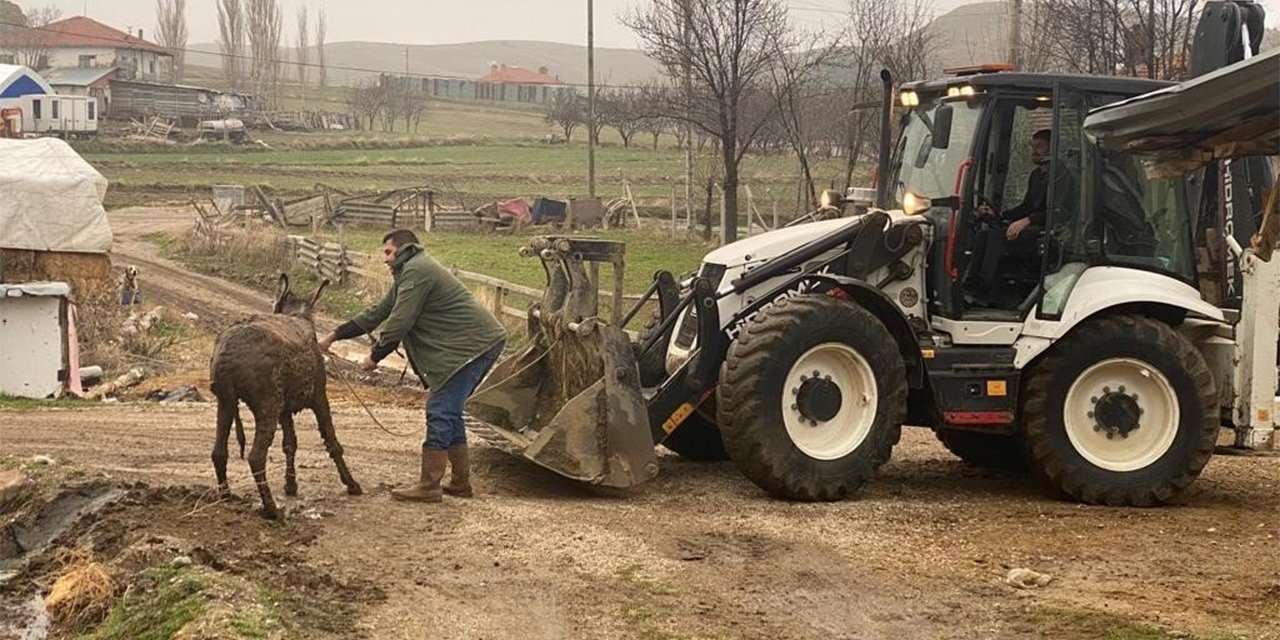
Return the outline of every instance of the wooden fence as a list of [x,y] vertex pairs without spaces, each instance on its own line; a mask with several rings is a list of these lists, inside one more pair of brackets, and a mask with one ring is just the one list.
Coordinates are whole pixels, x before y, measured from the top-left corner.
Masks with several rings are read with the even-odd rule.
[[294,255],[294,260],[314,272],[322,278],[328,278],[333,284],[340,284],[345,283],[352,272],[350,258],[346,249],[342,244],[334,242],[326,242],[322,243],[300,236],[288,236]]

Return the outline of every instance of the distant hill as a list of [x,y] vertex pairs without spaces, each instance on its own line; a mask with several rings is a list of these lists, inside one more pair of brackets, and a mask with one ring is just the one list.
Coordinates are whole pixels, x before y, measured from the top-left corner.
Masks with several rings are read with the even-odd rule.
[[[407,52],[410,73],[474,79],[486,74],[491,61],[535,69],[544,66],[567,83],[586,83],[586,50],[583,46],[537,41],[499,40],[442,45],[409,45],[367,42],[338,42],[325,45],[332,84],[348,84],[356,80],[376,76],[379,71],[404,72]],[[1008,4],[1001,0],[962,5],[936,17],[928,27],[934,33],[936,54],[930,76],[936,76],[946,67],[1007,60]],[[597,79],[602,83],[636,84],[661,75],[658,65],[638,49],[596,48]],[[220,67],[217,44],[201,43],[189,46],[198,53],[188,53],[187,64],[202,67],[192,80],[209,81]],[[1280,47],[1280,30],[1268,29],[1264,39],[1263,50]],[[283,54],[286,59],[296,59],[296,50],[286,49]],[[309,59],[317,59],[313,49]],[[1,9],[7,0],[0,0]]]
[[928,28],[933,32],[937,54],[934,58],[938,73],[943,68],[990,62],[1002,62],[1007,60],[1009,14],[1007,2],[981,2],[961,6],[935,18]]
[[[365,42],[340,42],[326,44],[325,49],[331,83],[348,84],[355,80],[376,76],[379,71],[404,72],[408,49],[408,68],[411,73],[473,79],[487,74],[491,61],[533,69],[544,66],[566,83],[586,83],[586,48],[576,45],[535,41],[502,40],[438,45],[407,45]],[[640,50],[596,48],[595,59],[597,78],[600,82],[618,84],[637,84],[659,75],[659,67]],[[220,67],[217,44],[202,43],[189,46],[198,53],[188,54],[187,63],[209,67]],[[288,49],[284,52],[285,59],[296,59],[296,50]],[[311,51],[310,60],[316,60],[315,51]]]

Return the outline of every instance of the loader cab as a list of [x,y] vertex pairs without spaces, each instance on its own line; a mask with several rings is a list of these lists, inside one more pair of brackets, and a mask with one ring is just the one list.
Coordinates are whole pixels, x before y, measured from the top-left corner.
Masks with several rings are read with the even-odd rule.
[[[1195,283],[1186,183],[1147,177],[1140,155],[1100,151],[1084,137],[1080,127],[1088,110],[1162,87],[1168,83],[1129,79],[1000,72],[975,74],[903,85],[900,97],[903,112],[898,142],[889,166],[891,194],[906,213],[927,217],[934,231],[928,262],[930,315],[945,324],[960,322],[1020,323],[1034,312],[1049,319],[1060,313],[1073,285],[1086,266],[1112,264],[1151,270]],[[1037,134],[1048,137],[1048,158],[1034,158]],[[1032,214],[1020,234],[1010,235],[1006,228],[1027,213]]]

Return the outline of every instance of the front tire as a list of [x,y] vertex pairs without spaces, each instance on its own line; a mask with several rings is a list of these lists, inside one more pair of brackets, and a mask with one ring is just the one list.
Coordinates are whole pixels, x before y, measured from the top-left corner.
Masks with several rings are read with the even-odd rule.
[[1088,503],[1116,506],[1152,506],[1170,501],[1194,481],[1211,457],[1219,432],[1217,388],[1208,364],[1192,343],[1163,323],[1143,316],[1121,315],[1088,320],[1070,333],[1032,371],[1027,382],[1023,406],[1028,444],[1038,472],[1053,486],[1071,498]]
[[819,294],[780,300],[751,319],[732,343],[722,368],[718,396],[719,421],[725,446],[734,462],[749,479],[769,493],[782,498],[809,501],[842,499],[859,489],[888,458],[899,437],[906,406],[907,388],[904,360],[892,335],[872,313],[855,304]]

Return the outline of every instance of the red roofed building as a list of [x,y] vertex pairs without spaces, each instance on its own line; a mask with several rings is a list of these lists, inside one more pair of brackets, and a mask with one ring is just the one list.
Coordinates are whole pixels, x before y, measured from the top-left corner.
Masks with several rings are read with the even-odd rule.
[[553,87],[561,86],[560,78],[549,74],[547,67],[541,67],[536,71],[502,63],[490,63],[490,72],[476,81],[474,98],[488,100],[526,102],[547,102],[548,96],[554,93]]
[[136,34],[118,30],[85,16],[75,16],[51,23],[42,29],[14,29],[0,35],[0,63],[23,64],[39,70],[77,68],[116,68],[119,79],[165,82],[172,82],[173,57],[165,48],[144,39],[143,29],[139,29]]
[[543,85],[556,85],[560,84],[558,77],[549,75],[547,67],[541,67],[536,71],[529,70],[518,66],[495,63],[490,63],[490,73],[480,78],[478,82],[516,84]]

